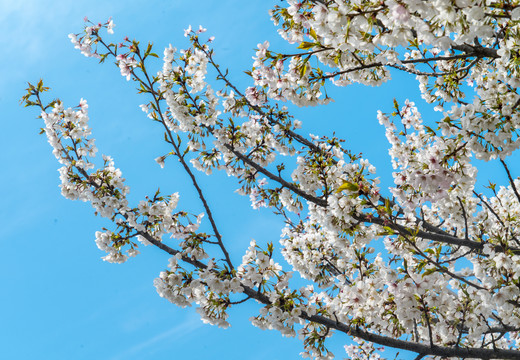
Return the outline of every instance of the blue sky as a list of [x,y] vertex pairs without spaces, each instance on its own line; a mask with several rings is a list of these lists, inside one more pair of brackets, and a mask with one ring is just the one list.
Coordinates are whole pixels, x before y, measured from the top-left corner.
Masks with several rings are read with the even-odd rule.
[[[266,12],[276,1],[199,0],[194,7],[181,0],[124,1],[0,0],[0,105],[3,129],[0,133],[2,173],[0,190],[4,205],[1,209],[0,246],[0,333],[2,358],[10,359],[297,359],[302,346],[299,340],[283,338],[278,332],[257,330],[247,320],[255,314],[256,304],[245,305],[230,312],[232,328],[225,330],[203,324],[193,309],[179,309],[157,295],[152,282],[167,265],[167,256],[154,248],[144,248],[140,256],[122,265],[104,263],[94,241],[94,232],[110,224],[94,215],[88,204],[68,201],[60,196],[57,164],[44,137],[38,135],[40,124],[34,109],[23,109],[18,102],[28,81],[35,82],[41,78],[52,88],[51,97],[60,97],[67,106],[76,106],[82,97],[88,100],[93,133],[101,153],[113,156],[131,188],[131,200],[136,202],[160,187],[165,193],[181,192],[181,205],[195,213],[202,211],[185,175],[171,161],[163,170],[152,160],[166,152],[160,129],[146,119],[138,106],[147,101],[136,94],[135,85],[121,77],[117,68],[108,62],[102,65],[81,55],[70,43],[67,34],[81,32],[84,16],[101,23],[112,16],[116,24],[113,43],[127,36],[143,42],[153,41],[159,54],[170,43],[179,48],[187,46],[182,29],[201,24],[215,37],[216,59],[231,71],[232,78],[243,88],[251,83],[243,71],[249,69],[256,44],[269,38],[274,49],[284,46]],[[295,109],[295,114],[304,124],[303,133],[331,135],[334,130],[354,152],[361,152],[377,166],[384,183],[390,184],[391,172],[384,130],[376,121],[376,110],[391,111],[393,96],[402,101],[408,97],[422,105],[414,78],[396,73],[396,80],[379,88],[352,87],[330,91],[337,101],[326,108]],[[238,262],[252,237],[260,243],[271,241],[278,244],[281,222],[267,211],[252,211],[247,198],[234,193],[234,183],[221,173],[209,178],[198,173],[233,256]],[[331,345],[341,359],[345,337],[337,334]]]

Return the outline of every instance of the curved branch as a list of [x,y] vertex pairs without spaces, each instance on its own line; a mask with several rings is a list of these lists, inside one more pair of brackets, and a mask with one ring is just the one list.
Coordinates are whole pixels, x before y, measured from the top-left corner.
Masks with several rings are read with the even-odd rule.
[[393,223],[388,224],[382,219],[374,217],[370,217],[364,214],[356,215],[353,216],[356,220],[364,222],[371,223],[383,226],[387,226],[401,233],[443,243],[460,246],[464,246],[479,251],[483,249],[484,244],[482,243],[464,239],[461,239],[457,237],[440,233],[431,233],[421,230],[416,230],[410,229],[402,225],[397,224]]
[[[498,58],[497,50],[495,49],[480,47],[474,47],[467,45],[460,45],[462,46],[453,47],[454,49],[470,47],[471,51],[464,54],[455,55],[451,56],[440,56],[428,58],[418,59],[400,60],[401,64],[428,63],[432,61],[446,61],[460,59],[464,59],[474,57],[481,58],[483,57]],[[374,62],[376,63],[367,64],[340,71],[335,72],[331,74],[322,76],[317,79],[326,79],[336,77],[336,76],[356,71],[368,69],[376,67],[387,66],[399,66],[399,64],[386,64],[382,62]]]
[[300,189],[293,184],[288,182],[282,178],[270,172],[266,169],[250,159],[236,150],[229,144],[224,144],[225,147],[230,151],[238,158],[247,164],[268,177],[273,180],[279,183],[283,186],[289,189],[298,195],[311,202],[315,204],[323,207],[327,207],[327,201],[316,197],[309,194]]
[[[300,318],[326,326],[327,328],[334,329],[350,336],[354,336],[373,343],[398,349],[410,351],[420,354],[447,357],[473,358],[488,359],[520,359],[520,351],[500,349],[467,348],[447,347],[426,345],[416,342],[401,340],[386,336],[375,334],[365,330],[336,321],[321,315],[313,315],[311,316],[306,313],[301,313]],[[264,304],[268,305],[272,304],[267,296],[258,292],[251,288],[243,286],[245,294]]]

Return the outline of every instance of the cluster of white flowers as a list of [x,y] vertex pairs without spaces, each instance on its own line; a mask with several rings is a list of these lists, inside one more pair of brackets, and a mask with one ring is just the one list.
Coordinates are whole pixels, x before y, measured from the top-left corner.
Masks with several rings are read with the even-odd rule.
[[383,351],[384,349],[383,347],[375,348],[373,343],[360,340],[361,339],[354,338],[353,340],[357,343],[350,345],[345,345],[345,350],[347,354],[351,360],[378,360],[383,358],[375,351]]
[[102,58],[95,48],[93,50],[92,46],[96,44],[96,40],[98,33],[102,28],[106,28],[109,35],[114,33],[113,29],[115,25],[111,17],[105,23],[101,24],[102,23],[95,24],[90,22],[86,16],[84,19],[85,23],[90,23],[90,25],[86,25],[83,32],[82,36],[77,37],[79,34],[70,33],[68,36],[75,47],[75,48],[80,50],[82,54],[88,57],[92,57],[100,59]]
[[[56,102],[50,112],[43,111],[41,115],[45,122],[45,132],[49,142],[53,148],[54,155],[63,166],[59,169],[62,195],[70,200],[79,200],[91,202],[97,214],[111,219],[117,214],[124,214],[129,210],[126,196],[130,190],[124,183],[121,171],[114,167],[113,159],[104,155],[104,166],[94,171],[95,165],[91,160],[97,152],[94,139],[89,139],[92,130],[88,127],[88,103],[82,99],[76,110],[70,108],[65,109],[60,101]],[[96,232],[96,243],[100,249],[108,253],[104,259],[111,262],[122,262],[126,260],[126,256],[121,253],[120,248],[119,235],[106,230],[106,232]],[[137,253],[131,248],[127,254],[132,257]]]
[[[474,269],[458,272],[455,258],[465,256],[461,248],[448,251],[431,242],[435,237],[404,232],[397,225],[410,226],[424,232],[432,228],[449,241],[469,240],[478,248],[481,241],[505,247],[518,248],[516,216],[520,201],[512,183],[490,198],[474,193],[477,171],[471,163],[471,157],[488,160],[498,157],[504,159],[518,148],[518,70],[516,66],[518,19],[518,5],[497,6],[473,1],[403,1],[365,2],[340,0],[326,3],[290,0],[288,7],[275,9],[272,15],[283,37],[306,52],[291,55],[277,54],[269,50],[267,43],[258,45],[253,74],[256,84],[273,99],[291,101],[298,105],[315,105],[314,99],[303,103],[287,94],[298,89],[298,80],[305,84],[305,95],[317,94],[314,85],[329,77],[336,85],[349,85],[352,81],[374,86],[390,78],[389,66],[416,74],[425,100],[439,103],[438,110],[443,111],[446,102],[455,103],[439,125],[439,132],[423,124],[415,104],[407,102],[402,109],[396,109],[402,123],[398,126],[381,112],[378,117],[387,130],[395,171],[392,203],[380,197],[377,182],[356,173],[355,164],[334,163],[325,178],[338,187],[346,180],[345,191],[327,196],[327,211],[318,206],[308,205],[310,220],[297,227],[287,226],[284,232],[282,252],[292,267],[306,278],[326,287],[336,286],[342,290],[325,306],[330,313],[348,315],[340,320],[347,322],[360,318],[379,332],[393,335],[406,333],[418,340],[428,338],[430,329],[439,343],[448,344],[463,340],[467,346],[479,346],[478,340],[491,338],[490,327],[507,324],[511,328],[517,327],[519,314],[512,304],[518,295],[510,281],[517,272],[516,257],[503,250],[495,255],[470,256]],[[308,193],[315,194],[325,185],[306,158],[300,156],[293,180]],[[385,241],[387,255],[374,258],[359,255],[364,246],[377,239],[380,232],[392,234]],[[463,101],[466,89],[461,90],[462,79],[473,86],[476,94],[470,104]],[[406,267],[393,268],[383,264],[385,258],[401,257]],[[312,56],[333,71],[328,72],[308,66],[307,57]],[[436,319],[428,325],[419,319],[427,314]],[[285,60],[298,65],[288,70],[283,69]],[[421,70],[417,65],[431,63],[430,69]],[[504,337],[499,339],[503,347],[509,343]],[[405,47],[409,52],[403,56],[399,46]],[[384,281],[377,283],[375,279],[389,277]],[[501,314],[493,320],[492,311]],[[509,333],[510,339],[516,339],[516,333]]]
[[258,286],[271,279],[278,276],[281,270],[281,266],[274,261],[269,254],[263,251],[259,251],[255,241],[251,241],[248,249],[243,257],[241,265],[237,269],[237,277],[242,280],[242,283],[246,286],[253,287]]
[[137,256],[140,252],[132,247],[130,249],[126,250],[126,254],[121,252],[118,247],[114,246],[117,242],[119,235],[111,231],[107,230],[104,232],[97,231],[95,234],[95,242],[99,249],[109,254],[101,258],[104,260],[111,263],[123,263],[130,257]]
[[229,315],[225,312],[230,305],[230,294],[235,293],[240,293],[243,289],[239,280],[235,278],[220,278],[217,272],[214,271],[216,266],[212,259],[208,262],[204,269],[199,269],[195,275],[193,272],[187,272],[178,265],[178,260],[182,257],[178,254],[170,259],[169,266],[169,270],[161,272],[160,276],[153,282],[160,296],[181,307],[191,306],[192,302],[199,305],[197,310],[204,322],[226,328],[230,326],[226,320]]
[[393,174],[396,187],[391,189],[392,193],[407,212],[414,212],[417,207],[427,202],[434,204],[441,202],[453,202],[455,197],[464,198],[471,194],[476,180],[476,168],[471,165],[467,152],[460,143],[450,138],[434,135],[422,124],[422,120],[414,103],[407,101],[405,105],[399,112],[404,129],[400,131],[388,117],[380,112],[378,114],[379,122],[386,127],[386,136],[392,147],[389,152],[393,159],[393,168],[399,170]]
[[116,168],[111,157],[103,155],[103,166],[97,169],[93,159],[98,151],[94,139],[90,138],[91,130],[88,126],[88,103],[82,99],[76,109],[65,109],[59,100],[53,103],[51,111],[42,111],[41,115],[45,123],[44,131],[53,149],[53,154],[63,166],[59,170],[61,182],[60,186],[63,196],[69,199],[87,201],[91,203],[96,213],[115,222],[120,231],[116,232],[108,230],[96,233],[96,243],[101,250],[109,254],[102,259],[107,261],[120,263],[138,254],[137,245],[130,238],[137,237],[145,244],[150,243],[142,234],[147,234],[159,242],[165,234],[182,241],[179,244],[182,250],[179,254],[196,259],[203,259],[207,257],[201,243],[196,240],[203,213],[196,217],[196,221],[191,221],[188,214],[183,211],[174,214],[179,198],[178,192],[164,199],[157,193],[154,198],[141,201],[136,208],[129,207],[127,196],[130,188],[125,185],[121,170]]
[[302,106],[326,104],[330,101],[328,98],[321,99],[322,94],[319,83],[312,84],[310,68],[307,64],[310,58],[291,57],[289,61],[288,70],[284,70],[286,57],[276,57],[269,65],[264,63],[266,59],[271,59],[271,55],[268,50],[269,42],[266,41],[258,46],[251,74],[258,88],[249,87],[246,91],[246,95],[249,101],[254,105],[260,105],[266,102],[266,96],[274,100],[289,101],[297,105]]

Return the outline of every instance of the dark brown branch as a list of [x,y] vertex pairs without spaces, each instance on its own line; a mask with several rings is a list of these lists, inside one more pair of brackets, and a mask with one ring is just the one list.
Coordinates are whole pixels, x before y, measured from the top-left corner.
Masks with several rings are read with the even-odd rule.
[[492,58],[499,58],[498,51],[497,49],[484,47],[480,45],[471,45],[463,44],[461,45],[454,45],[453,44],[452,49],[464,52],[465,53],[472,56]]
[[509,181],[517,199],[520,203],[520,195],[515,184],[514,179],[513,179],[508,167],[504,160],[500,159],[500,161],[502,164],[507,174]]
[[[149,242],[160,249],[173,256],[175,256],[181,252],[166,245],[149,234],[148,232],[138,231],[138,234],[142,236]],[[181,256],[181,260],[194,266],[200,269],[206,269],[207,265],[197,260],[184,256]]]
[[384,220],[380,218],[374,217],[370,217],[364,214],[358,215],[353,215],[354,218],[359,221],[371,223],[376,224],[383,226],[388,226],[393,229],[401,233],[409,235],[416,236],[421,238],[439,242],[448,244],[452,245],[463,246],[470,248],[474,250],[483,250],[483,244],[478,242],[473,241],[459,238],[454,236],[438,233],[434,233],[426,232],[422,230],[414,230],[398,224],[392,223],[387,225]]
[[381,345],[415,352],[420,354],[444,357],[476,358],[487,359],[520,359],[520,351],[501,349],[461,348],[434,346],[433,347],[419,343],[411,342],[380,335],[374,334],[356,327],[351,327],[345,324],[337,322],[320,315],[309,316],[306,314],[302,314],[301,318],[312,321],[337,330],[349,335],[357,337],[367,341]]
[[[406,350],[418,353],[423,357],[427,355],[450,357],[473,358],[490,359],[494,358],[501,359],[516,359],[520,358],[520,352],[515,350],[497,349],[465,348],[452,347],[430,346],[415,342],[406,341],[376,334],[363,330],[358,327],[352,327],[348,325],[321,315],[316,315],[310,316],[303,312],[300,317],[305,320],[314,322],[325,326],[329,329],[334,329],[344,333],[350,336],[354,336],[377,344],[394,348]],[[261,303],[267,305],[273,305],[268,297],[255,289],[242,285],[243,291],[249,298],[255,299]],[[147,233],[140,232],[139,234],[143,236],[150,242],[164,251],[174,256],[180,252],[171,248],[157,240]],[[182,260],[201,269],[205,269],[208,266],[200,261],[182,256]],[[487,331],[500,332],[510,330],[506,328],[498,329],[492,328]]]
[[[445,61],[475,57],[479,58],[484,57],[498,58],[497,49],[492,49],[480,47],[472,47],[468,45],[464,45],[463,47],[469,46],[473,51],[464,54],[449,56],[440,56],[428,58],[418,59],[400,60],[401,64],[426,63],[433,61]],[[336,77],[336,76],[356,71],[368,69],[376,67],[396,65],[400,64],[384,64],[381,62],[374,62],[376,63],[367,64],[360,66],[355,67],[341,71],[335,72],[331,74],[320,77],[320,79],[324,79]],[[457,48],[453,47],[458,50],[458,45]]]
[[411,69],[404,66],[399,65],[395,64],[387,64],[386,66],[392,67],[402,71],[408,72],[413,74],[422,76],[439,77],[462,72],[468,71],[477,63],[480,58],[476,57],[471,63],[464,67],[452,71],[442,72],[425,72],[419,71],[415,69]]
[[482,195],[479,194],[474,191],[473,190],[473,194],[478,197],[481,201],[486,207],[497,219],[500,223],[501,225],[505,227],[505,225],[504,223],[499,216],[489,204],[483,199]]
[[461,197],[457,197],[458,200],[463,214],[463,217],[465,225],[465,239],[468,240],[469,240],[469,233],[467,216],[462,200],[459,198]]
[[315,204],[323,207],[327,207],[327,201],[316,197],[305,192],[297,187],[293,184],[288,182],[280,177],[270,172],[266,169],[250,159],[236,150],[229,144],[222,144],[238,158],[248,165],[252,167],[259,172],[265,175],[271,179],[277,182],[283,186],[289,189],[298,195],[311,202]]

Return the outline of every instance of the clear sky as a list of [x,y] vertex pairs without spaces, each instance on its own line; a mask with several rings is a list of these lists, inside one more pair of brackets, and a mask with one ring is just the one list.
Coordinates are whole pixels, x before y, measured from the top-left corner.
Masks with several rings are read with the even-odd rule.
[[[104,255],[94,244],[94,232],[110,224],[94,215],[88,204],[68,201],[60,196],[58,166],[44,137],[37,134],[41,124],[34,109],[23,109],[18,102],[28,81],[35,82],[40,78],[53,89],[50,96],[62,98],[66,106],[76,106],[81,98],[88,99],[91,125],[100,153],[113,156],[131,188],[131,200],[137,202],[146,195],[152,195],[159,185],[164,193],[181,192],[181,206],[195,213],[202,211],[186,177],[172,161],[163,170],[152,160],[166,152],[160,129],[145,118],[137,105],[147,102],[135,93],[135,85],[121,77],[117,68],[109,62],[101,65],[82,56],[70,43],[67,34],[81,32],[85,15],[94,22],[105,22],[111,15],[116,25],[111,41],[118,42],[125,37],[154,42],[158,55],[170,43],[179,48],[187,46],[182,29],[201,24],[215,37],[216,58],[242,88],[252,83],[242,71],[249,69],[256,44],[269,38],[274,49],[285,47],[266,13],[275,0],[201,0],[192,2],[176,0],[122,1],[75,0],[0,0],[0,107],[2,111],[0,192],[2,197],[0,239],[0,358],[8,359],[296,359],[303,348],[300,340],[283,338],[278,332],[257,330],[248,321],[258,307],[253,302],[231,311],[231,329],[225,330],[202,324],[194,310],[178,308],[156,295],[152,280],[166,267],[168,256],[153,248],[144,248],[141,255],[122,265],[108,264],[99,258]],[[413,77],[396,73],[396,80],[379,88],[352,87],[330,91],[337,101],[326,108],[296,109],[295,114],[305,124],[302,133],[331,135],[334,130],[354,152],[361,152],[376,165],[384,184],[390,184],[391,172],[384,130],[376,121],[376,110],[391,111],[393,96],[402,101],[408,97],[422,105]],[[211,177],[198,173],[235,262],[239,261],[251,239],[278,244],[281,222],[266,211],[252,211],[247,198],[234,193],[234,182],[221,173]],[[341,359],[345,336],[337,334],[331,345]],[[440,116],[429,110],[423,114]]]

